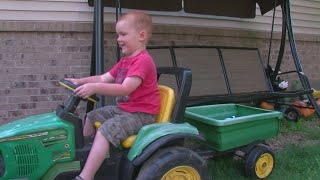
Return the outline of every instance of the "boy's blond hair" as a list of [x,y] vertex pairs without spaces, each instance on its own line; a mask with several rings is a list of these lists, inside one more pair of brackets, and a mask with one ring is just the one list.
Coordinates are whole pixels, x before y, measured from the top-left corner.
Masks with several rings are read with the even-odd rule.
[[152,18],[147,14],[143,12],[139,11],[133,11],[124,15],[119,18],[119,21],[126,19],[131,19],[137,30],[139,31],[143,30],[146,31],[147,35],[147,40],[151,37],[152,33]]

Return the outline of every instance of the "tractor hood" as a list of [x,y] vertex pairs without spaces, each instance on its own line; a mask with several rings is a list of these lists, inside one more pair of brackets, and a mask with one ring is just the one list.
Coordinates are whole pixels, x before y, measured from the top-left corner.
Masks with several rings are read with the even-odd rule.
[[[256,14],[256,4],[258,4],[262,15],[273,9],[275,6],[275,1],[277,6],[281,4],[283,0],[227,0],[190,0],[102,0],[105,7],[116,7],[116,1],[120,2],[122,8],[135,9],[143,10],[160,11],[174,12],[183,11],[187,13],[202,14],[208,15],[223,16],[235,17],[242,18],[254,18]],[[89,5],[92,6],[94,5],[94,0],[88,0]]]
[[17,136],[28,135],[38,132],[43,131],[50,129],[57,128],[61,127],[66,122],[62,122],[61,119],[57,116],[55,112],[51,112],[53,113],[48,113],[29,117],[14,121],[10,123],[0,126],[0,142],[9,137],[13,137]]

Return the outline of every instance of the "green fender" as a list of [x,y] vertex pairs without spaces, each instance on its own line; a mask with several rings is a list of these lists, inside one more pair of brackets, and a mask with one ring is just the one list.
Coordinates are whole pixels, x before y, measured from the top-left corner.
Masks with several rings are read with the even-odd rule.
[[59,175],[64,173],[73,172],[80,172],[81,168],[80,165],[80,161],[70,161],[72,162],[68,162],[58,163],[52,166],[48,171],[41,179],[46,180],[54,179]]
[[182,134],[180,133],[199,135],[199,133],[197,129],[193,126],[187,123],[180,124],[166,123],[155,123],[157,124],[153,124],[145,126],[140,130],[135,140],[135,141],[128,154],[128,159],[131,161],[136,157],[141,154],[144,149],[151,143],[156,140],[164,136],[172,134]]

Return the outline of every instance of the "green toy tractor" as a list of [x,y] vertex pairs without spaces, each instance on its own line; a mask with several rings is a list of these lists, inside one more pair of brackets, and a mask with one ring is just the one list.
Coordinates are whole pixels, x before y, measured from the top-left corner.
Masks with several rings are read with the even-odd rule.
[[[84,143],[82,131],[82,120],[74,115],[76,109],[82,99],[74,94],[73,91],[77,86],[67,81],[63,80],[59,84],[71,91],[70,96],[66,103],[57,107],[56,111],[24,118],[4,125],[0,127],[0,179],[28,179],[32,180],[41,179],[68,179],[80,172],[83,165],[90,150],[91,143]],[[126,145],[127,143],[123,142],[124,146],[120,147],[122,154],[117,168],[118,172],[116,179],[172,179],[182,177],[194,179],[208,179],[206,164],[204,160],[195,152],[182,146],[184,139],[192,139],[196,141],[204,141],[197,129],[189,124],[183,122],[187,98],[189,94],[191,85],[191,72],[189,69],[177,68],[158,68],[158,73],[159,77],[163,74],[171,74],[176,78],[178,86],[176,98],[167,100],[168,102],[161,100],[162,108],[166,109],[168,103],[174,105],[168,110],[164,110],[160,117],[166,117],[168,113],[172,113],[171,118],[162,119],[162,122],[143,127],[131,143],[132,145]],[[86,100],[96,102],[97,98],[93,96]],[[165,93],[163,97],[168,97]]]
[[[216,104],[186,107],[191,85],[192,75],[190,69],[173,67],[163,67],[157,69],[158,79],[164,75],[172,75],[176,83],[175,91],[168,87],[160,85],[159,89],[161,98],[161,110],[157,117],[157,123],[145,126],[137,134],[122,141],[121,147],[117,147],[121,155],[117,159],[116,174],[110,179],[129,180],[133,179],[142,180],[172,180],[176,179],[203,180],[209,179],[208,172],[205,159],[221,154],[233,152],[238,156],[243,158],[243,167],[245,175],[260,178],[266,178],[272,172],[275,161],[273,151],[264,143],[265,139],[272,138],[278,134],[282,113],[236,104]],[[72,92],[77,86],[63,79],[59,84],[71,91],[70,96],[65,105],[59,105],[54,112],[32,116],[0,126],[0,179],[28,179],[32,180],[43,179],[47,180],[56,179],[71,179],[80,172],[86,160],[92,143],[84,141],[82,130],[82,120],[73,114],[82,99]],[[86,100],[96,102],[96,96],[91,96]],[[100,170],[112,171],[112,169],[101,166]],[[110,157],[115,157],[112,153]]]

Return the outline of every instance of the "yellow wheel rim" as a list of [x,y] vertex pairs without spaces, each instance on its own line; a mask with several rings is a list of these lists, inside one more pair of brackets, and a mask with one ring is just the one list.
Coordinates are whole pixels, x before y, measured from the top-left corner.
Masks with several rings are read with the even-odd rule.
[[262,178],[266,178],[271,172],[273,168],[274,164],[274,160],[272,155],[268,153],[263,153],[257,161],[256,163],[255,170],[257,177]]
[[168,171],[161,179],[162,180],[201,180],[200,176],[197,170],[189,166],[178,166]]

